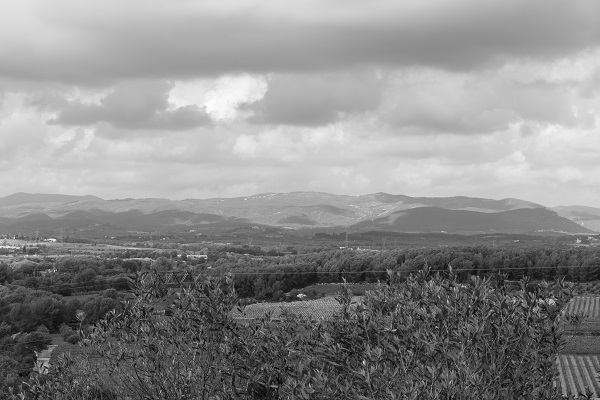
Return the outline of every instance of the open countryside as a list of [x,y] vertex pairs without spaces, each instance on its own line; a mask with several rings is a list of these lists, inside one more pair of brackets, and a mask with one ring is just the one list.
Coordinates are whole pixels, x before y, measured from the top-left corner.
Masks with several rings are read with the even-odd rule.
[[[596,368],[600,349],[600,236],[587,232],[560,232],[556,229],[520,231],[508,225],[504,232],[467,232],[470,221],[445,234],[423,227],[417,232],[351,227],[249,225],[247,221],[187,226],[168,218],[144,232],[99,222],[85,226],[56,216],[57,225],[40,224],[39,214],[26,219],[30,224],[15,225],[15,215],[1,224],[0,301],[3,393],[18,390],[25,396],[34,393],[51,398],[54,385],[64,385],[67,379],[87,385],[72,388],[88,398],[117,396],[115,390],[134,398],[145,391],[155,397],[199,396],[199,387],[174,374],[173,365],[195,378],[203,375],[210,394],[238,391],[243,398],[318,395],[385,397],[386,390],[412,391],[436,398],[450,392],[481,396],[490,391],[530,392],[535,386],[547,398],[575,397],[587,393],[599,395]],[[498,383],[493,369],[483,374],[478,366],[487,357],[497,358],[506,377]],[[472,207],[473,203],[490,204],[484,200],[437,200],[437,207]],[[225,369],[235,381],[220,380],[218,372],[188,358],[187,353]],[[65,208],[50,197],[36,197],[47,210]],[[424,370],[420,378],[396,368],[414,363]],[[365,360],[371,360],[367,375],[349,373]],[[385,361],[391,348],[413,357]],[[461,385],[445,386],[443,378],[462,375]],[[285,366],[277,363],[278,354],[295,354]],[[330,386],[332,376],[345,376],[343,386]],[[534,375],[527,375],[531,362],[540,364]],[[321,375],[306,375],[305,362]],[[11,199],[10,211],[19,209],[18,198]],[[161,388],[168,376],[177,386]],[[458,350],[460,361],[444,361]],[[519,351],[524,358],[528,363],[514,363]],[[197,331],[210,338],[199,344]],[[491,315],[498,315],[500,325],[493,325]],[[516,385],[517,375],[529,378]],[[141,382],[130,373],[146,375]],[[151,221],[140,214],[129,218]],[[396,212],[389,202],[385,212]],[[393,383],[383,377],[394,373]]]
[[0,13],[0,400],[600,400],[600,0],[421,0],[417,1],[263,0],[85,0],[20,0],[7,3]]

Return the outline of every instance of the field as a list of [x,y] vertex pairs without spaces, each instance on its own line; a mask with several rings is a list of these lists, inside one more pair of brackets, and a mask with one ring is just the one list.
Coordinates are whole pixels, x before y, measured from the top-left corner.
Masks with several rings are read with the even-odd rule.
[[600,354],[600,336],[582,335],[574,335],[569,332],[565,336],[566,340],[566,344],[561,353],[566,354]]
[[[253,319],[262,317],[269,313],[274,318],[279,318],[285,311],[304,316],[318,319],[325,318],[331,318],[335,313],[339,311],[341,307],[334,297],[325,297],[320,299],[300,301],[288,303],[257,303],[246,306],[243,314],[235,312],[235,318],[240,319]],[[358,303],[362,297],[356,296],[353,299],[353,303]]]
[[575,296],[569,303],[565,308],[565,313],[576,314],[580,314],[585,317],[594,318],[600,317],[600,296],[594,296],[587,295],[583,296]]
[[567,342],[557,360],[559,372],[559,383],[564,395],[574,395],[580,393],[586,393],[588,389],[595,398],[600,398],[600,387],[598,371],[600,371],[600,296],[585,295],[581,296],[575,296],[565,308],[564,312],[579,315],[583,318],[578,326],[566,326],[565,330]]
[[564,395],[575,395],[579,393],[585,393],[589,389],[596,399],[600,393],[600,385],[598,382],[598,370],[600,370],[600,355],[584,355],[560,354],[557,361],[560,373],[559,378],[560,384]]

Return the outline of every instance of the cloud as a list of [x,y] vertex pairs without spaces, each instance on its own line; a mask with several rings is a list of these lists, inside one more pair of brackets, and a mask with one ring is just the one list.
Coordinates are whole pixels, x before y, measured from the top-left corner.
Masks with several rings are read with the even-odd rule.
[[96,1],[58,0],[51,3],[41,0],[23,0],[0,15],[0,36],[12,39],[0,42],[0,54],[11,54],[0,61],[0,75],[22,79],[93,83],[121,80],[135,77],[180,79],[227,74],[250,73],[330,71],[335,69],[369,65],[379,65],[391,67],[426,66],[448,70],[469,71],[502,64],[521,57],[546,60],[576,54],[600,45],[600,3],[594,0],[509,0],[498,2],[484,2],[477,0],[402,2],[391,0],[376,0],[368,3],[333,0],[293,0],[284,3],[255,1],[186,1],[148,6],[144,0],[129,0],[113,3]]
[[411,74],[400,76],[393,90],[389,90],[386,102],[381,113],[383,121],[397,128],[416,128],[417,132],[434,133],[454,133],[458,134],[489,133],[506,129],[509,124],[519,118],[513,110],[504,108],[497,97],[494,86],[484,79],[480,80],[468,76],[445,73],[435,71],[425,72],[419,71],[415,76]]
[[251,104],[261,99],[264,95],[267,88],[267,83],[265,78],[261,76],[252,76],[248,74],[233,76],[229,75],[221,77],[214,82],[214,87],[205,95],[204,102],[207,111],[210,116],[216,120],[231,121],[246,116],[248,113],[240,109],[240,105],[245,104]]
[[316,126],[335,122],[346,114],[361,113],[378,108],[384,88],[384,79],[378,76],[375,71],[361,72],[352,72],[313,75],[283,74],[274,75],[268,82],[268,89],[262,99],[244,107],[253,114],[249,119],[252,123],[261,124],[278,124],[308,126]]
[[[292,165],[300,169],[313,160],[322,166],[328,156],[333,158],[334,154],[339,154],[335,149],[345,148],[346,137],[342,127],[332,125],[313,129],[290,127],[280,127],[251,134],[241,134],[236,137],[232,147],[232,154],[244,160],[252,159],[265,161],[273,166],[286,164],[290,166]],[[345,164],[336,156],[335,162]]]
[[251,194],[255,192],[309,190],[354,194],[382,191],[423,196],[471,195],[496,198],[518,197],[542,203],[579,202],[597,205],[600,104],[600,3],[592,0],[511,0],[491,2],[476,0],[371,1],[323,0],[192,0],[149,3],[145,0],[111,2],[68,0],[22,0],[0,14],[0,42],[0,173],[5,195],[17,191],[91,193],[106,197],[198,197]]
[[513,125],[524,124],[553,124],[568,127],[593,127],[596,105],[593,99],[587,99],[580,90],[581,86],[589,83],[588,78],[576,83],[569,81],[549,81],[538,75],[519,80],[496,71],[466,74],[424,69],[403,70],[395,75],[379,110],[380,120],[399,132],[418,133],[488,134],[505,130]]
[[165,81],[127,81],[117,85],[114,90],[104,97],[97,103],[86,103],[79,100],[69,101],[63,101],[55,118],[50,119],[48,123],[69,126],[91,125],[101,122],[106,122],[114,126],[132,129],[161,130],[183,130],[210,124],[211,120],[206,111],[203,107],[192,105],[183,106],[172,108],[169,102],[169,92],[173,85]]

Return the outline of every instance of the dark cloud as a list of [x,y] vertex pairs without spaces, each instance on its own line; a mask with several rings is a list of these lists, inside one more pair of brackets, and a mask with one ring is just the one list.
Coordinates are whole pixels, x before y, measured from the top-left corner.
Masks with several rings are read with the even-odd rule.
[[254,123],[281,124],[307,126],[315,126],[335,122],[343,114],[350,114],[359,113],[377,108],[380,103],[384,85],[383,79],[377,77],[375,73],[363,73],[351,74],[342,74],[306,75],[277,75],[269,81],[268,90],[260,101],[244,106],[255,114],[248,120]]
[[51,124],[68,125],[89,125],[101,122],[106,122],[117,127],[133,129],[147,129],[182,130],[210,124],[211,120],[203,107],[190,105],[169,109],[168,94],[173,85],[165,81],[128,81],[120,84],[109,94],[102,98],[98,104],[88,104],[78,101],[62,102],[57,117],[47,121]]
[[0,59],[0,75],[24,78],[86,82],[141,77],[184,78],[242,72],[289,72],[331,70],[360,65],[414,66],[424,65],[453,70],[472,70],[500,64],[508,60],[521,57],[543,59],[567,56],[600,45],[600,2],[593,0],[510,0],[490,2],[475,0],[404,2],[389,0],[347,4],[331,0],[296,2],[283,6],[272,4],[274,11],[262,9],[260,3],[245,2],[218,10],[219,3],[185,2],[169,3],[169,7],[147,7],[146,2],[132,1],[116,3],[98,2],[94,4],[64,0],[48,5],[28,0],[36,18],[19,23],[18,14],[4,13],[0,35],[12,39],[0,43],[0,53],[11,55]]

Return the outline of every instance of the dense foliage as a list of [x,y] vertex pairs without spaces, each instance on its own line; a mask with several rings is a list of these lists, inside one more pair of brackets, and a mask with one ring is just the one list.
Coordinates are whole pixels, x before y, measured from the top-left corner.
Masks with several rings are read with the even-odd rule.
[[255,246],[195,246],[193,251],[201,252],[205,258],[192,257],[180,250],[140,250],[130,249],[101,257],[69,256],[54,258],[17,258],[10,264],[0,263],[0,285],[9,283],[34,289],[40,289],[67,296],[79,293],[98,292],[111,288],[121,291],[131,290],[129,282],[139,273],[153,269],[165,272],[193,270],[197,273],[217,275],[234,274],[237,293],[241,296],[260,300],[283,300],[288,292],[318,283],[361,282],[375,282],[385,278],[388,269],[404,273],[420,270],[427,264],[432,270],[447,270],[449,265],[463,277],[474,275],[483,276],[500,272],[515,280],[525,276],[535,279],[551,280],[557,277],[563,277],[570,281],[591,281],[600,279],[600,248],[588,247],[512,248],[483,246],[409,249],[378,251],[343,249],[322,250],[298,254],[268,251]]
[[41,350],[51,343],[49,334],[59,332],[63,335],[64,340],[73,343],[79,341],[79,334],[68,324],[93,324],[111,310],[120,310],[124,296],[112,288],[96,295],[91,295],[85,298],[68,298],[45,291],[32,289],[14,285],[0,286],[0,392],[5,387],[27,378],[32,371],[36,357],[34,351]]
[[23,388],[22,398],[53,399],[131,398],[136,399],[500,399],[560,399],[559,391],[552,386],[556,375],[555,358],[561,345],[560,310],[570,298],[570,292],[561,282],[532,284],[524,280],[516,290],[509,290],[501,277],[473,277],[461,283],[455,274],[431,274],[425,271],[400,280],[392,271],[387,282],[367,294],[361,304],[354,304],[347,286],[339,297],[341,310],[334,319],[317,321],[293,315],[242,322],[234,318],[237,299],[232,278],[213,279],[194,278],[179,291],[167,288],[163,274],[150,273],[143,276],[132,299],[123,310],[110,313],[86,333],[84,355],[61,359],[47,376],[38,376]]
[[331,250],[279,257],[257,259],[252,257],[229,259],[224,257],[215,261],[213,272],[232,273],[235,278],[236,289],[241,297],[281,300],[286,292],[314,284],[346,281],[351,282],[376,282],[385,278],[388,268],[404,275],[422,269],[427,265],[434,271],[445,271],[451,266],[463,279],[471,275],[484,276],[503,272],[511,280],[526,278],[552,280],[557,277],[563,277],[568,280],[582,282],[600,279],[600,248],[561,248],[531,249],[523,248],[513,249],[478,246],[476,247],[462,247],[377,251],[361,251],[346,249]]
[[44,349],[47,345],[51,343],[51,339],[46,330],[39,330],[24,334],[17,334],[9,336],[3,336],[7,331],[7,325],[3,322],[0,326],[0,399],[1,397],[1,392],[7,388],[22,383],[32,371],[36,360],[35,352]]

